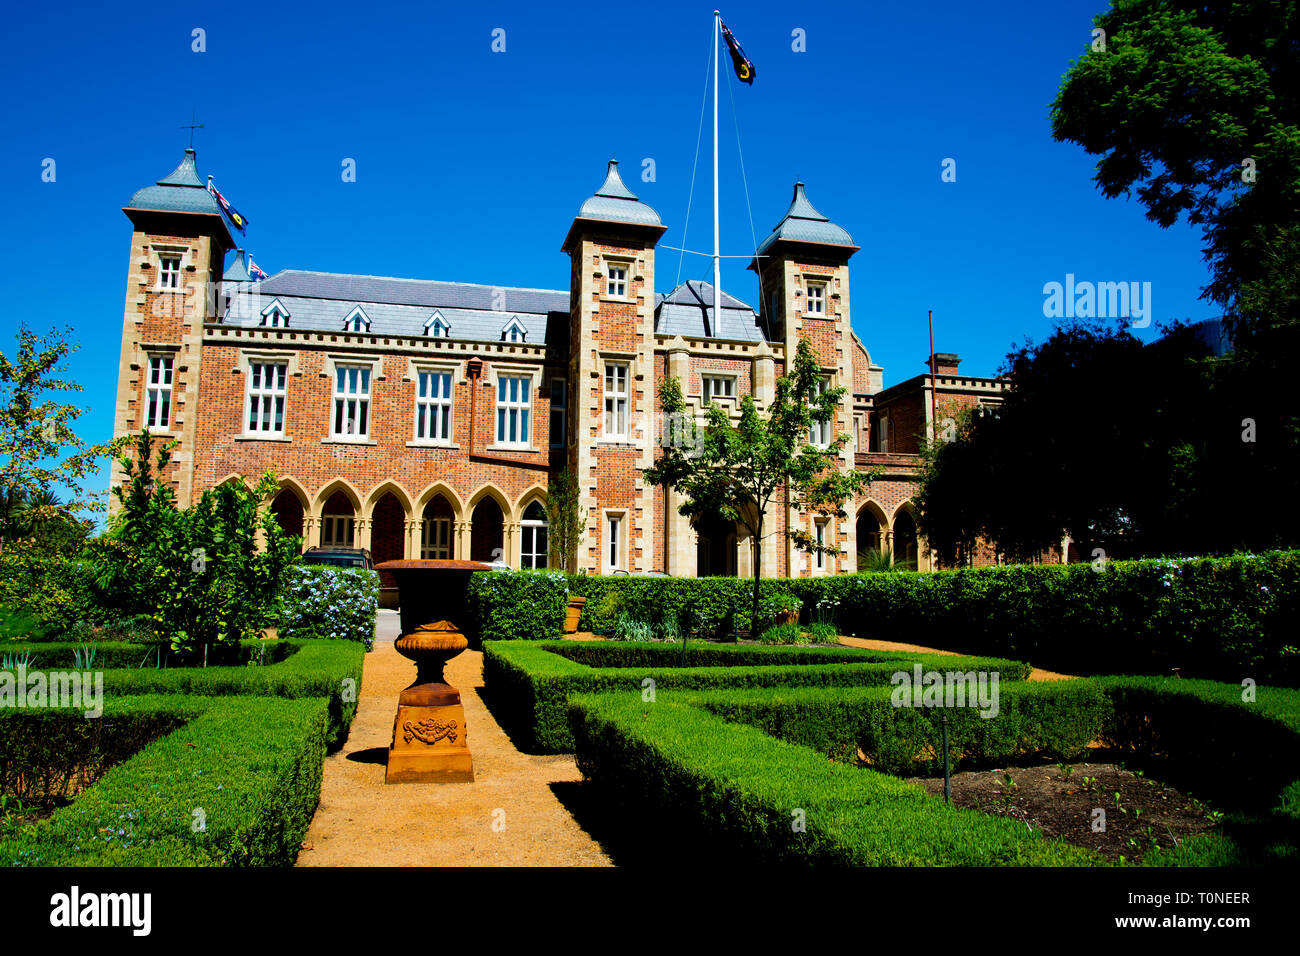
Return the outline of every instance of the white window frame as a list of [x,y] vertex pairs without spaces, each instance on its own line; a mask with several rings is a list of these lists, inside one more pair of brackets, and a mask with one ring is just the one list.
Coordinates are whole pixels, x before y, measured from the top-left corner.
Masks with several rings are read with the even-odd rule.
[[[339,360],[332,363],[331,374],[330,438],[337,441],[368,441],[371,422],[371,402],[373,397],[374,371],[373,363]],[[355,431],[338,431],[339,415],[353,410],[358,413],[344,420],[354,420],[359,417],[364,409],[365,426]],[[350,388],[352,384],[346,373],[353,370],[357,371],[355,391]],[[339,374],[344,374],[344,390],[340,391]],[[349,403],[355,403],[355,407],[349,407]]]
[[879,433],[876,444],[880,453],[890,453],[891,431],[890,424],[890,417],[887,411],[879,413],[877,420],[877,424]]
[[[183,288],[182,273],[184,269],[184,251],[169,249],[157,249],[159,266],[158,271],[158,290],[166,292],[178,292]],[[170,261],[174,261],[176,266],[175,270],[167,269],[165,264]]]
[[[813,422],[809,428],[809,444],[819,448],[829,447],[833,430],[834,420],[823,422]],[[822,376],[815,390],[816,397],[822,395],[832,387],[832,379],[828,376]]]
[[290,314],[286,307],[276,298],[261,311],[262,319],[262,325],[271,328],[289,327],[290,321]]
[[605,361],[602,378],[603,420],[602,434],[606,440],[619,441],[627,441],[629,434],[632,367],[631,362]]
[[511,344],[526,344],[527,330],[517,316],[513,316],[508,323],[503,327],[501,335],[502,341]]
[[[320,546],[325,548],[332,547],[354,547],[356,528],[356,518],[355,513],[350,515],[326,513],[322,515],[321,522]],[[346,529],[346,534],[341,533]]]
[[[806,283],[806,305],[805,314],[814,317],[824,317],[828,315],[829,282],[823,280],[811,280]],[[814,310],[814,298],[818,307]],[[818,294],[814,296],[814,289]]]
[[[630,300],[633,265],[631,260],[607,257],[604,261],[604,293],[603,298],[625,301]],[[615,275],[621,272],[621,278]]]
[[[365,312],[360,306],[356,306],[345,318],[343,324],[343,331],[355,334],[369,333],[371,324],[371,321]],[[362,326],[359,328],[355,327],[358,325]]]
[[436,516],[421,519],[421,559],[453,559],[455,544],[453,530],[454,516]]
[[445,318],[440,311],[435,311],[425,323],[425,331],[427,335],[437,338],[450,338],[451,327],[449,322]]
[[[249,436],[266,437],[279,437],[284,435],[287,416],[287,384],[289,373],[289,360],[285,359],[250,358],[247,367],[247,385],[244,412],[244,434]],[[268,369],[279,369],[281,374],[273,375],[272,384],[268,387],[266,383],[266,373]],[[277,400],[279,404],[279,428],[273,427],[275,406]],[[269,406],[271,414],[266,413]]]
[[603,515],[601,546],[602,551],[601,566],[605,572],[623,571],[627,569],[627,511],[606,511]]
[[[543,508],[543,516],[541,520],[526,518],[520,518],[520,568],[545,569],[549,568],[549,526],[545,514],[545,504],[535,499],[520,514],[524,514],[534,503]],[[537,550],[537,529],[543,529],[547,535],[546,547],[539,554]],[[527,563],[530,557],[534,563]],[[532,550],[527,549],[531,542]]]
[[[830,527],[830,518],[814,518],[814,541],[819,546],[826,546],[828,541],[828,535]],[[813,557],[814,570],[819,573],[824,573],[829,567],[828,554],[821,551],[815,551]]]
[[[567,378],[559,376],[553,376],[550,381],[550,406],[548,423],[549,427],[549,447],[554,448],[562,448],[567,447]],[[558,386],[559,400],[557,404],[557,385]]]
[[[413,418],[414,441],[421,444],[449,446],[453,443],[455,423],[454,409],[455,399],[456,369],[444,366],[417,366],[414,371],[415,379],[415,402]],[[421,395],[426,376],[444,376],[448,392],[445,396]],[[421,410],[428,412],[424,421],[430,434],[421,434]],[[442,429],[431,427],[436,423],[441,423]]]
[[176,366],[174,353],[148,353],[147,358],[145,380],[145,406],[143,410],[145,428],[170,431],[175,416],[174,389]]
[[[738,399],[738,380],[736,375],[723,374],[701,373],[701,393],[702,405],[709,406],[715,398],[727,400],[733,403]],[[720,394],[713,389],[720,383],[726,383],[728,390]]]
[[[530,448],[535,426],[533,419],[536,375],[527,371],[501,371],[494,378],[494,409],[493,422],[494,446],[502,448]],[[516,390],[514,399],[510,397],[509,381],[522,382],[522,388]],[[513,441],[509,436],[511,422],[518,426]],[[520,397],[520,390],[526,391],[526,397]]]

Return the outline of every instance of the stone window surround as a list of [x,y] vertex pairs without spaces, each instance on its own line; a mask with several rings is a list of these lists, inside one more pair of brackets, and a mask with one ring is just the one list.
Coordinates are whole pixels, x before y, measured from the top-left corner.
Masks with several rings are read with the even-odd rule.
[[[292,438],[288,433],[290,425],[289,407],[289,379],[302,376],[297,350],[265,350],[242,348],[238,350],[238,364],[231,370],[232,374],[241,375],[245,383],[242,390],[243,398],[240,410],[242,431],[233,437],[236,441],[292,442]],[[251,380],[250,365],[254,362],[278,362],[287,364],[286,375],[286,392],[284,430],[278,434],[254,432],[247,432],[246,416],[248,408],[248,384]]]
[[[600,541],[601,555],[599,565],[602,573],[617,571],[628,571],[628,553],[629,514],[626,508],[601,509],[601,532]],[[618,534],[616,563],[609,564],[609,533],[612,519],[617,520]]]
[[712,403],[727,403],[738,406],[740,401],[739,386],[739,374],[734,372],[706,370],[700,370],[701,381],[700,402],[702,408],[707,406],[705,399],[705,381],[709,379],[716,380],[729,380],[732,384],[731,394],[727,395],[714,394],[710,396]]
[[[492,363],[491,370],[487,377],[491,385],[491,429],[492,441],[485,448],[489,451],[518,452],[539,452],[536,442],[537,430],[537,422],[536,401],[540,391],[543,372],[543,366],[539,365],[531,368],[501,363]],[[529,426],[528,443],[498,443],[496,430],[497,424],[496,411],[501,376],[524,378],[530,379]]]
[[[599,253],[599,266],[593,277],[599,279],[598,300],[622,303],[633,303],[637,300],[632,285],[636,280],[642,278],[639,257],[613,253]],[[626,291],[624,296],[611,295],[608,285],[610,263],[624,266],[626,270]]]
[[328,437],[322,440],[323,444],[377,445],[377,441],[369,436],[369,430],[366,438],[357,438],[333,434],[335,391],[338,365],[361,366],[370,366],[370,383],[368,425],[373,422],[375,383],[384,381],[382,355],[362,353],[325,353],[321,376],[327,379],[330,385],[328,413],[329,431]]
[[[644,381],[646,363],[639,352],[633,352],[613,350],[600,350],[597,354],[597,361],[593,364],[591,375],[597,380],[600,390],[600,396],[597,408],[603,424],[594,442],[599,445],[619,445],[640,444],[633,436],[634,428],[633,416],[634,382]],[[628,374],[628,434],[624,436],[605,435],[603,423],[605,394],[604,389],[607,364],[619,364],[627,366]]]
[[[183,291],[185,286],[182,273],[196,271],[192,262],[187,265],[186,260],[195,256],[197,251],[193,246],[185,244],[164,243],[159,244],[149,243],[145,247],[147,254],[144,264],[156,269],[157,274],[152,286],[158,292]],[[175,288],[162,286],[162,259],[166,258],[179,258],[180,262],[178,277],[178,284]],[[147,278],[141,285],[149,285]]]
[[[463,362],[424,361],[416,358],[408,358],[408,370],[402,381],[414,382],[412,413],[412,440],[405,443],[407,447],[427,447],[458,450],[461,446],[455,442],[456,414],[456,386],[464,383]],[[444,373],[449,374],[451,391],[448,421],[448,439],[420,438],[417,433],[418,423],[417,407],[420,400],[419,393],[419,377],[420,372]]]
[[[132,371],[143,371],[139,384],[143,394],[147,395],[150,357],[169,355],[173,357],[172,381],[172,396],[167,429],[160,431],[150,431],[155,436],[180,436],[179,425],[183,423],[178,415],[176,388],[181,372],[185,370],[180,363],[181,345],[173,343],[135,342],[133,360],[130,367]],[[147,398],[141,408],[141,417],[147,414]]]

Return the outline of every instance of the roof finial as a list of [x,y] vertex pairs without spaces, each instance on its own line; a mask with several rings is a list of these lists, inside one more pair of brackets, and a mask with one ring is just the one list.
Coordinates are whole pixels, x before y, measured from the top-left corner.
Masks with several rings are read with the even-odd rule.
[[179,128],[186,128],[190,130],[189,143],[188,149],[192,151],[193,149],[193,133],[195,128],[204,128],[204,125],[195,123],[196,112],[192,107],[192,120],[190,125],[183,125]]

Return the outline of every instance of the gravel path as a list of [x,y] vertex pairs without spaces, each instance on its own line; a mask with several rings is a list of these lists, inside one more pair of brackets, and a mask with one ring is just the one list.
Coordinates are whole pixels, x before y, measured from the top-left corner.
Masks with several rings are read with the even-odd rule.
[[552,790],[552,783],[569,792],[581,778],[572,756],[531,756],[518,752],[479,697],[483,684],[480,652],[466,650],[446,665],[447,680],[461,691],[475,773],[474,784],[384,784],[387,749],[391,741],[398,693],[414,679],[415,665],[394,651],[395,623],[381,614],[375,648],[366,658],[357,715],[344,748],[326,758],[320,803],[297,861],[298,866],[591,866],[612,865],[606,853],[576,822]]

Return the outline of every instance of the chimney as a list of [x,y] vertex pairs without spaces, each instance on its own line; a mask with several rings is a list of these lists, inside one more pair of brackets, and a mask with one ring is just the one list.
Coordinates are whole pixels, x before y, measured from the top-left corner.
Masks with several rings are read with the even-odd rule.
[[[936,352],[932,356],[936,375],[949,375],[954,376],[959,374],[958,369],[961,360],[957,354]],[[931,360],[928,356],[924,363],[928,371],[931,366]]]

